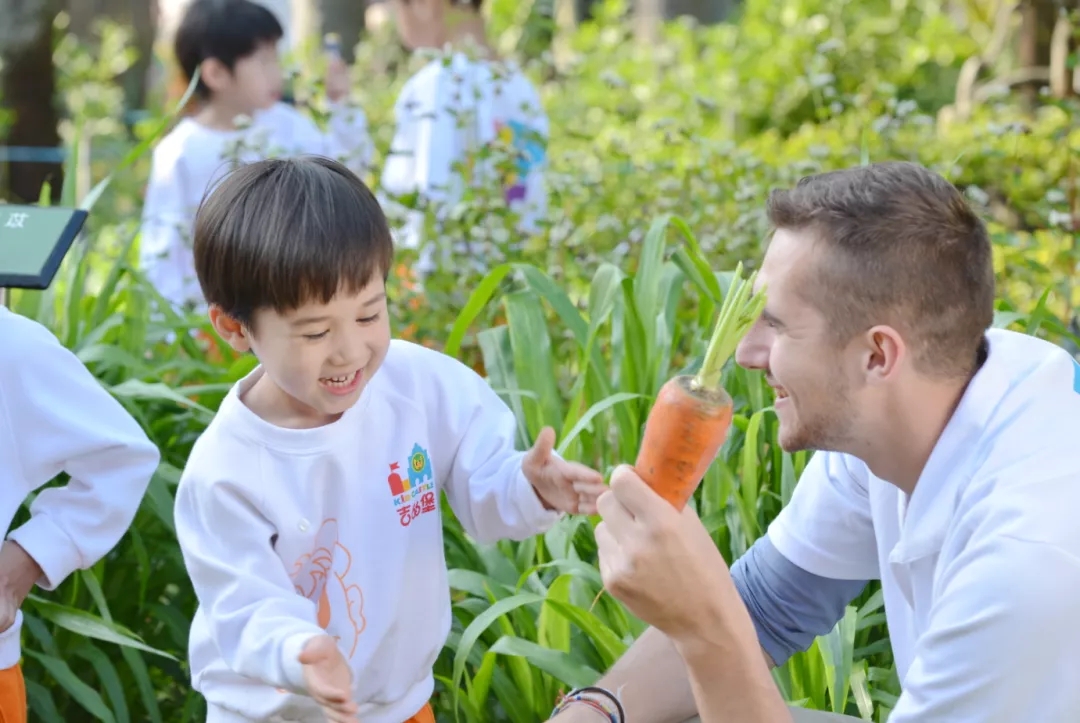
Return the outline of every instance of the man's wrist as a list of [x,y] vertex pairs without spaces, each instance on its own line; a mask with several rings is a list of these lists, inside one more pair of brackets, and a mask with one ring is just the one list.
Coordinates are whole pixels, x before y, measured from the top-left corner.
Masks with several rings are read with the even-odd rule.
[[610,723],[625,723],[626,717],[624,709],[616,694],[604,688],[596,686],[588,686],[575,689],[561,698],[552,714],[552,718],[569,723],[592,721],[606,721]]

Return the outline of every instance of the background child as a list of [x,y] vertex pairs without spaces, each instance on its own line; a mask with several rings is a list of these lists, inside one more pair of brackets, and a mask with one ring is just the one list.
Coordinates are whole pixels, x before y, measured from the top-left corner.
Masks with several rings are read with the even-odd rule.
[[[500,61],[487,41],[480,0],[392,0],[396,26],[402,42],[411,50],[453,48],[449,59],[436,57],[406,82],[395,105],[396,130],[380,181],[383,191],[394,196],[415,192],[430,200],[450,204],[461,196],[463,180],[453,167],[471,152],[497,141],[508,144],[517,158],[511,177],[503,179],[503,195],[509,207],[519,214],[518,230],[524,233],[536,232],[547,211],[547,194],[544,182],[548,120],[534,85],[515,64]],[[392,202],[386,207],[405,219],[403,227],[394,231],[400,245],[413,248],[423,245],[423,216],[418,212],[400,213]],[[417,270],[422,276],[450,258],[449,252],[440,255],[424,244]],[[482,183],[491,178],[482,162],[472,171]],[[461,255],[465,248],[452,249]]]
[[199,212],[195,229],[195,263],[215,330],[236,350],[254,352],[260,365],[229,392],[210,425],[194,446],[178,487],[175,515],[178,538],[199,603],[189,636],[193,684],[209,701],[208,723],[260,720],[276,715],[299,721],[348,720],[356,711],[365,723],[431,720],[432,666],[449,635],[451,612],[439,500],[442,491],[467,532],[478,540],[523,539],[548,529],[562,512],[594,513],[596,496],[606,488],[599,473],[553,453],[554,432],[548,427],[527,453],[515,450],[516,417],[481,377],[451,356],[391,337],[384,285],[394,252],[384,214],[368,188],[347,169],[327,158],[266,160],[238,169],[221,182]]
[[197,93],[202,105],[194,116],[184,118],[155,146],[143,213],[140,249],[141,265],[147,277],[162,296],[179,309],[203,310],[205,306],[195,276],[190,243],[191,228],[196,210],[207,189],[235,163],[274,156],[314,153],[338,158],[358,173],[363,173],[373,154],[363,110],[345,104],[349,86],[347,69],[339,58],[331,62],[327,80],[327,95],[331,102],[329,133],[324,134],[308,116],[280,101],[284,82],[277,45],[284,31],[270,10],[249,0],[192,0],[186,11],[173,40],[176,57],[188,83],[198,68],[201,72]]
[[43,326],[0,307],[0,516],[7,531],[25,498],[65,471],[71,478],[66,485],[43,490],[31,501],[29,521],[9,532],[0,550],[0,722],[26,722],[27,705],[20,663],[21,605],[35,584],[46,590],[55,590],[74,570],[90,568],[115,546],[130,525],[159,461],[159,452],[132,417],[101,386],[77,358]]

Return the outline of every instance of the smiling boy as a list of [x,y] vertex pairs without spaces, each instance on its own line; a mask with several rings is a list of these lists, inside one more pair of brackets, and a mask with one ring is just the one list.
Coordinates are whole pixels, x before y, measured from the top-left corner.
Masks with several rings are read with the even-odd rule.
[[553,453],[553,431],[546,428],[529,452],[515,450],[515,416],[481,377],[452,357],[391,337],[385,282],[394,251],[385,218],[371,191],[344,166],[324,158],[258,161],[229,175],[201,207],[195,225],[195,264],[214,328],[234,349],[256,355],[260,365],[235,385],[192,451],[175,498],[177,533],[200,605],[191,628],[190,655],[194,687],[209,700],[208,723],[257,720],[352,721],[357,713],[365,723],[432,721],[433,665],[449,633],[451,614],[438,496],[443,490],[466,531],[477,540],[523,539],[548,529],[562,512],[591,513],[604,482],[597,472]]

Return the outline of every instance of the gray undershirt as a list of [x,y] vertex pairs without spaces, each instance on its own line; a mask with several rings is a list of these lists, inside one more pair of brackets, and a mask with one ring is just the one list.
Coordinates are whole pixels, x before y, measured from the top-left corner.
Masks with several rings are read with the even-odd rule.
[[750,613],[762,647],[778,667],[793,654],[808,649],[816,637],[828,633],[843,616],[846,607],[865,587],[867,580],[841,580],[822,577],[806,571],[785,558],[773,545],[766,534],[757,540],[748,551],[732,565],[731,574],[736,587]]

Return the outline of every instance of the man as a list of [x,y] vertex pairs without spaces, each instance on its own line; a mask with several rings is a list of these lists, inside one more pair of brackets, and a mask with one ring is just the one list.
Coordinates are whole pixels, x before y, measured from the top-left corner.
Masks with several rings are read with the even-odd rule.
[[[619,693],[629,722],[682,721],[698,713],[705,723],[792,720],[767,670],[829,631],[868,579],[881,579],[890,637],[902,691],[889,723],[955,721],[989,723],[1080,720],[1080,627],[1076,623],[1080,585],[1080,363],[1050,342],[991,327],[995,292],[988,232],[952,184],[923,168],[908,163],[885,163],[805,178],[795,189],[773,192],[768,209],[774,233],[758,276],[768,295],[766,310],[736,350],[737,364],[762,371],[775,391],[780,444],[787,451],[815,449],[789,504],[731,572],[693,512],[677,513],[623,465],[598,505],[603,521],[596,531],[602,576],[609,591],[652,626],[597,685]],[[562,723],[593,720],[589,706],[574,703],[555,718]]]

